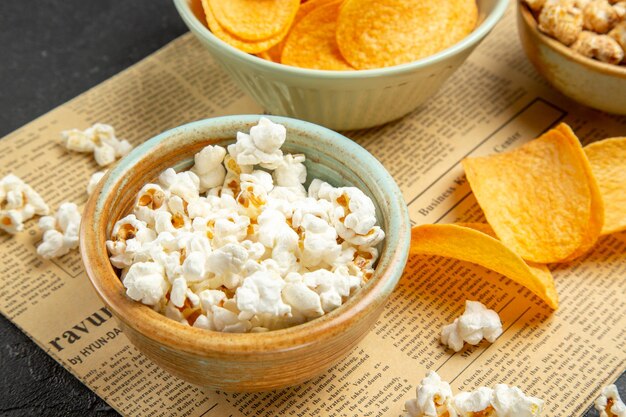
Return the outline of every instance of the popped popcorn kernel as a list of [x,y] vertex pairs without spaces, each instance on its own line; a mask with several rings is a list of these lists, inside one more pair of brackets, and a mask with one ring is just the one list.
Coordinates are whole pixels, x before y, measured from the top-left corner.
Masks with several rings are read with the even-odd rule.
[[452,393],[450,385],[441,379],[437,373],[433,371],[429,371],[421,382],[416,391],[416,398],[406,401],[405,405],[406,411],[405,417],[416,417],[431,416],[435,417],[445,415],[444,413],[448,412],[448,408],[452,398]]
[[459,317],[455,319],[453,323],[443,327],[441,335],[441,342],[457,352],[463,348],[465,342],[474,345],[478,344],[483,338],[492,343],[502,334],[502,324],[498,315],[495,311],[488,309],[480,302],[467,300],[465,312]]
[[541,415],[544,402],[537,398],[525,395],[519,388],[498,383],[494,388],[480,387],[474,391],[468,392],[463,392],[453,395],[449,384],[441,379],[435,371],[428,371],[427,375],[418,386],[416,398],[406,401],[405,406],[406,412],[404,417],[537,417]]
[[599,417],[626,417],[626,406],[622,400],[617,389],[616,385],[612,384],[603,388],[599,397],[595,400],[594,405],[595,409],[599,412]]
[[84,153],[93,153],[96,163],[101,166],[107,166],[129,153],[133,147],[127,140],[117,138],[114,128],[109,125],[100,123],[96,123],[83,131],[76,129],[71,129],[60,132],[61,141],[67,150]]
[[12,174],[8,174],[0,180],[0,229],[10,234],[18,233],[24,229],[23,223],[36,215],[43,216],[49,214],[49,208],[41,196],[31,187],[18,177]]
[[40,218],[39,223],[39,227],[43,231],[42,242],[37,248],[37,254],[45,259],[49,259],[59,257],[69,253],[69,251],[78,247],[79,241],[78,237],[81,219],[81,215],[76,204],[67,202],[60,205],[54,216],[45,216]]
[[[155,183],[144,184],[135,199],[132,213],[117,221],[106,244],[112,265],[121,270],[121,278],[129,297],[150,306],[172,320],[201,329],[224,332],[264,332],[293,326],[319,317],[341,306],[373,273],[378,251],[375,246],[384,238],[384,232],[376,224],[375,207],[366,195],[354,187],[336,187],[314,178],[308,191],[304,186],[307,174],[304,155],[283,154],[280,148],[287,137],[285,128],[263,117],[249,134],[238,133],[236,143],[226,149],[213,145],[205,147],[193,158],[195,163],[190,170],[178,172],[171,168],[164,170]],[[101,128],[93,149],[111,142],[111,132]]]

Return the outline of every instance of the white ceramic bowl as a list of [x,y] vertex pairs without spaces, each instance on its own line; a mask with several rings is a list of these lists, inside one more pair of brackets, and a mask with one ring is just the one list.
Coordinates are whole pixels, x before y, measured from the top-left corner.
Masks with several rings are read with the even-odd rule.
[[192,5],[193,0],[174,0],[177,10],[188,27],[233,78],[241,88],[272,114],[289,116],[313,122],[335,130],[345,130],[372,127],[400,118],[420,106],[438,90],[444,82],[464,61],[501,18],[507,8],[508,0],[477,0],[479,15],[478,25],[472,33],[455,45],[436,54],[407,64],[378,69],[354,71],[327,71],[300,68],[274,63],[240,51],[215,37],[205,25],[202,12]]

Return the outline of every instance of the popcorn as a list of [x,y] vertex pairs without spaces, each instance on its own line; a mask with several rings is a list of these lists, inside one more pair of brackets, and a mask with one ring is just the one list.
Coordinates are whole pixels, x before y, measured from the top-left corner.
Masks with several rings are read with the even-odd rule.
[[248,320],[240,320],[237,314],[225,308],[219,307],[213,307],[213,323],[215,327],[215,330],[230,333],[242,333],[250,330],[252,326]]
[[[333,188],[328,190],[328,196],[333,204],[333,210],[331,215],[331,219],[340,237],[349,242],[361,246],[374,246],[384,239],[384,233],[380,227],[376,226],[375,208],[371,200],[360,190],[354,187],[343,187],[341,188]],[[326,194],[327,189],[322,186],[321,191]]]
[[223,147],[210,145],[202,149],[202,151],[195,155],[194,160],[195,164],[191,170],[199,177],[200,192],[205,192],[210,189],[218,186],[222,184],[225,177],[226,171],[222,163],[226,154],[226,150]]
[[244,279],[242,285],[236,290],[237,306],[241,312],[238,318],[245,319],[249,319],[258,314],[267,314],[273,316],[281,316],[289,314],[291,310],[290,306],[284,303],[281,297],[281,293],[285,283],[280,276],[271,271],[258,271]]
[[301,224],[303,231],[302,256],[301,260],[304,267],[315,267],[322,263],[331,265],[340,254],[342,249],[340,244],[337,243],[337,231],[329,224],[324,220],[311,214],[306,214],[303,218]]
[[240,174],[240,192],[237,196],[236,200],[243,209],[241,213],[247,215],[251,219],[255,219],[258,215],[267,201],[267,195],[273,188],[273,183],[271,175],[264,171],[254,171],[250,174]]
[[[303,185],[306,181],[305,155],[283,155],[280,148],[286,137],[285,128],[264,118],[247,134],[239,133],[237,143],[228,147],[228,152],[220,146],[207,146],[195,156],[192,170],[177,172],[171,168],[164,170],[156,182],[144,185],[138,193],[131,213],[116,223],[106,244],[112,265],[119,268],[128,296],[147,305],[175,321],[206,330],[226,332],[261,332],[288,327],[311,320],[337,308],[372,274],[378,252],[374,246],[385,236],[376,224],[374,206],[367,196],[353,187],[337,188],[316,179],[308,192]],[[343,198],[345,207],[336,201]]]
[[487,416],[494,414],[494,409],[491,404],[491,400],[493,393],[492,389],[485,387],[480,387],[476,390],[471,392],[461,392],[454,396],[452,403],[453,407],[460,417],[473,417],[478,413],[482,413]]
[[78,247],[79,241],[78,235],[81,221],[81,215],[75,203],[66,203],[62,203],[54,216],[45,216],[40,218],[39,223],[40,230],[44,231],[42,243],[37,248],[38,255],[45,259],[49,259],[62,256],[70,252],[69,251]]
[[526,396],[518,387],[510,387],[504,384],[499,384],[494,387],[491,403],[496,412],[496,415],[500,417],[532,417],[539,416],[543,407],[543,401],[537,398]]
[[189,282],[193,282],[202,281],[205,277],[206,273],[206,269],[207,259],[204,253],[197,251],[188,254],[186,258],[183,263],[182,267],[184,278]]
[[405,403],[406,412],[405,417],[416,417],[429,416],[436,417],[442,415],[447,409],[452,397],[452,392],[449,384],[441,379],[437,373],[433,371],[429,371],[421,382],[417,389],[416,398],[409,400]]
[[118,268],[124,268],[129,266],[134,262],[137,255],[143,248],[146,243],[154,241],[156,237],[155,231],[147,227],[146,223],[136,218],[136,215],[131,214],[121,219],[115,223],[112,232],[112,239],[106,242],[107,249],[111,255],[110,260],[113,265]]
[[441,342],[457,352],[463,348],[464,342],[474,345],[478,344],[484,338],[493,343],[502,333],[502,325],[499,316],[495,311],[488,309],[480,302],[467,300],[464,314],[455,319],[453,323],[443,327],[441,337]]
[[159,180],[171,193],[180,197],[187,202],[193,201],[199,197],[200,179],[195,173],[188,171],[177,173],[171,168],[168,168],[159,178]]
[[214,287],[224,286],[231,289],[238,286],[241,278],[238,274],[249,256],[244,247],[234,243],[229,243],[212,252],[206,259],[207,270],[216,276],[212,279]]
[[172,304],[179,308],[183,307],[184,303],[186,299],[187,291],[187,282],[184,278],[180,277],[173,280],[172,287],[170,293],[170,300]]
[[594,406],[599,413],[599,417],[626,417],[626,406],[622,400],[617,389],[616,385],[612,384],[603,388],[599,397],[594,401]]
[[305,284],[319,294],[322,307],[325,312],[329,312],[340,306],[343,302],[344,297],[347,297],[361,285],[361,280],[357,277],[336,273],[323,269],[319,269],[315,271],[303,274],[303,279]]
[[91,195],[99,182],[104,176],[106,174],[106,170],[104,171],[99,171],[91,175],[91,176],[87,185],[86,190],[88,195]]
[[441,416],[460,417],[492,416],[497,417],[539,417],[543,407],[543,401],[537,398],[526,396],[519,388],[501,384],[496,385],[493,389],[481,387],[471,392],[461,392],[453,397],[449,383],[441,380],[435,371],[429,371],[426,376],[421,382],[417,389],[417,398],[406,401],[405,406],[406,411],[405,417]]
[[305,159],[305,155],[301,154],[292,155],[288,154],[283,157],[282,163],[280,163],[274,171],[273,174],[276,184],[283,187],[302,187],[306,180],[307,175],[307,171],[304,163]]
[[252,127],[249,135],[241,132],[237,132],[237,142],[228,146],[228,151],[233,157],[239,165],[255,165],[259,164],[265,168],[272,169],[276,167],[282,160],[283,153],[280,149],[286,138],[286,130],[284,126],[272,122],[266,118],[261,118],[257,126]]
[[136,301],[140,301],[144,304],[149,305],[155,305],[164,297],[169,285],[165,279],[164,270],[160,264],[153,262],[140,262],[132,264],[123,278],[123,286],[127,289],[126,294],[132,299]]
[[324,311],[321,304],[321,299],[319,295],[305,284],[301,275],[297,273],[290,273],[285,279],[286,283],[282,291],[283,300],[293,309],[307,318],[311,318],[318,317],[324,314]]
[[14,234],[23,230],[23,223],[36,215],[44,216],[49,213],[49,208],[44,201],[42,197],[27,184],[15,175],[9,174],[0,180],[0,228],[9,234]]
[[68,150],[83,153],[89,153],[93,152],[96,163],[101,166],[107,166],[116,161],[116,159],[126,155],[132,150],[132,145],[126,140],[121,140],[117,138],[113,127],[108,124],[97,123],[83,131],[75,129],[66,130],[61,132],[61,141]]
[[286,217],[280,212],[275,210],[265,209],[257,219],[259,226],[258,236],[259,242],[268,248],[272,249],[271,258],[276,261],[284,275],[294,267],[297,259],[295,253],[298,247],[298,235],[286,222]]
[[227,298],[226,294],[222,291],[216,290],[205,290],[198,294],[202,308],[206,312],[211,312],[213,307],[217,306],[221,307]]

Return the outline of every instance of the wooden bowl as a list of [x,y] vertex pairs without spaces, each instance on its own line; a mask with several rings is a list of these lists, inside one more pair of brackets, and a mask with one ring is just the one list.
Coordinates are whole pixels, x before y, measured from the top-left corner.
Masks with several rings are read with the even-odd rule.
[[381,164],[363,148],[341,135],[320,126],[288,118],[268,117],[287,127],[287,140],[283,147],[284,152],[306,154],[309,179],[320,178],[336,186],[351,185],[358,187],[371,197],[376,206],[379,223],[386,233],[373,277],[340,308],[313,321],[286,329],[256,334],[236,334],[213,332],[180,324],[127,297],[124,288],[109,261],[105,243],[115,222],[128,213],[140,188],[146,183],[154,180],[165,168],[185,169],[191,166],[194,154],[209,144],[226,145],[233,142],[237,131],[247,131],[257,123],[260,115],[222,117],[195,122],[167,131],[136,148],[109,171],[93,193],[86,206],[81,227],[80,246],[81,254],[89,279],[107,307],[119,321],[124,333],[137,348],[158,365],[174,375],[194,384],[224,391],[250,391],[271,390],[301,383],[322,373],[342,359],[367,333],[375,323],[402,273],[406,262],[410,240],[410,225],[407,208],[400,190]]
[[518,2],[518,12],[517,19],[519,34],[523,48],[528,58],[539,72],[544,76],[549,83],[563,94],[580,103],[593,108],[616,114],[626,114],[626,67],[604,63],[584,56],[539,31],[537,22],[528,7]]

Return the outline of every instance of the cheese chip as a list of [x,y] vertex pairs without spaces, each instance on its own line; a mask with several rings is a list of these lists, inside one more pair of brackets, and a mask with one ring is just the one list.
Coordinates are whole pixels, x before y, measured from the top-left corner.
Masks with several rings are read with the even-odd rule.
[[434,224],[413,227],[411,240],[410,253],[414,255],[434,255],[452,258],[477,264],[501,274],[515,282],[527,288],[544,301],[553,309],[558,309],[558,296],[551,273],[544,265],[527,263],[518,255],[505,246],[502,242],[491,236],[493,232],[489,226],[484,224],[468,224],[464,225],[446,224]]
[[300,5],[300,0],[208,0],[210,6],[217,23],[234,37],[242,40],[256,42],[269,39],[286,33],[292,22]]
[[526,260],[539,263],[547,263],[568,261],[588,251],[597,241],[603,226],[604,212],[602,197],[587,158],[577,138],[567,125],[561,124],[537,139],[507,153],[491,155],[486,157],[468,158],[463,161],[467,179],[489,223],[502,243]]
[[335,34],[339,12],[342,1],[338,0],[317,7],[304,16],[292,29],[283,48],[281,60],[283,64],[306,68],[330,70],[350,70],[354,69],[342,56],[337,45]]
[[598,184],[604,203],[604,224],[601,234],[608,234],[620,231],[626,230],[626,137],[620,137],[618,138],[611,138],[599,141],[586,146],[584,150],[589,160],[595,178]]
[[207,22],[209,28],[214,35],[230,45],[246,53],[258,54],[268,50],[281,41],[286,35],[289,29],[289,26],[285,27],[284,30],[273,37],[257,41],[248,41],[235,36],[223,28],[216,19],[210,4],[209,0],[202,0],[202,4]]
[[424,0],[417,1],[397,0],[348,0],[342,5],[337,27],[337,41],[339,49],[347,61],[357,69],[379,68],[407,63],[432,55],[458,42],[470,33],[476,25],[478,12],[475,0],[454,0],[450,1]]
[[[295,27],[298,23],[303,18],[310,12],[316,8],[323,5],[335,2],[338,0],[308,0],[300,5],[292,24],[291,28]],[[260,57],[264,59],[279,63],[281,62],[282,52],[289,36],[288,34],[282,41],[264,53],[259,54]]]

